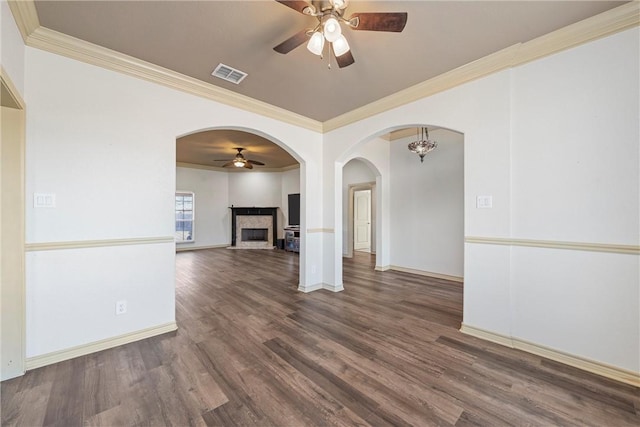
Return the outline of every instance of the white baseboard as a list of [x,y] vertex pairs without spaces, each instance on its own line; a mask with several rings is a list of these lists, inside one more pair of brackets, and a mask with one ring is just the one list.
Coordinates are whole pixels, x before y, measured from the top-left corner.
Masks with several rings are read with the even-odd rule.
[[321,283],[316,283],[318,284],[309,285],[305,285],[299,284],[298,289],[298,291],[305,293],[309,293],[318,290],[323,289],[323,284]]
[[375,271],[386,271],[390,270],[402,272],[430,277],[447,280],[458,282],[462,283],[464,281],[462,277],[443,274],[426,271],[422,270],[407,268],[399,266],[393,265],[388,265],[384,266],[375,266]]
[[210,249],[221,248],[225,248],[229,246],[229,244],[219,244],[221,245],[200,246],[176,246],[176,252],[189,251],[201,250]]
[[332,292],[340,292],[344,290],[343,284],[336,285],[323,283],[322,286],[323,289],[328,290]]
[[26,369],[29,370],[71,359],[77,357],[104,350],[148,338],[177,330],[178,327],[175,321],[164,324],[106,339],[90,343],[33,357],[27,358],[26,363]]
[[463,277],[449,275],[438,273],[421,270],[409,268],[401,267],[402,266],[391,265],[389,268],[394,271],[404,272],[419,275],[435,278],[453,281],[463,283]]
[[317,283],[317,284],[302,286],[304,285],[298,285],[298,291],[308,293],[316,291],[322,289],[328,290],[332,292],[339,292],[345,290],[342,284],[338,285],[334,285],[325,283]]
[[471,326],[463,323],[460,331],[466,334],[503,345],[508,347],[517,349],[571,366],[589,372],[618,381],[638,387],[640,386],[640,372],[635,372],[624,369],[570,354],[517,338],[507,336]]

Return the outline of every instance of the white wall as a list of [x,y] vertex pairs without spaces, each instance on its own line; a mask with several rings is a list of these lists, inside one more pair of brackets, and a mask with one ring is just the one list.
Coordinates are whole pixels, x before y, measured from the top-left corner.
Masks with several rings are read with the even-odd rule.
[[6,0],[0,0],[0,55],[2,67],[4,68],[10,77],[13,84],[21,95],[24,96],[24,78],[25,48],[22,38],[14,20],[10,9]]
[[417,155],[409,151],[407,146],[415,137],[405,138],[391,141],[391,265],[400,267],[458,277],[463,277],[464,227],[464,139],[462,134],[442,129],[430,132],[430,139],[438,141],[438,147],[426,155],[422,164]]
[[[513,116],[512,183],[513,235],[520,238],[627,245],[638,245],[640,236],[640,104],[640,36],[637,28],[516,68],[513,75]],[[640,372],[640,264],[638,255],[610,254],[514,247],[512,254],[512,330],[514,336]]]
[[230,206],[241,207],[278,207],[278,238],[283,238],[284,233],[283,228],[287,225],[288,205],[288,194],[300,192],[300,168],[282,172],[262,172],[258,171],[246,172],[228,172],[182,167],[177,167],[176,185],[177,191],[194,191],[196,196],[195,242],[179,243],[178,248],[196,248],[226,245],[230,244],[230,233],[231,221]]
[[261,172],[239,172],[239,173],[229,173],[229,203],[234,206],[239,207],[279,207],[281,202],[282,182],[281,173]]
[[[343,201],[342,224],[343,255],[348,255],[348,242],[350,229],[349,224],[349,186],[354,184],[375,183],[376,177],[374,171],[363,161],[357,159],[353,159],[344,165],[343,170],[342,185],[343,189],[342,194]],[[375,216],[373,212],[376,206],[372,206],[372,251],[375,252]],[[372,192],[372,204],[375,203],[375,194]]]
[[230,244],[230,235],[229,184],[228,173],[225,172],[179,167],[176,170],[176,191],[193,191],[195,195],[195,201],[194,242],[178,243],[178,248],[194,248],[225,245]]
[[283,238],[283,216],[281,207],[282,193],[282,178],[281,173],[265,172],[251,171],[253,172],[243,172],[229,173],[229,200],[230,206],[241,207],[278,207],[277,222],[277,238]]
[[[219,128],[235,128],[261,134],[293,152],[301,162],[301,193],[321,194],[322,176],[320,166],[322,155],[320,134],[134,78],[31,48],[26,48],[25,97],[27,104],[27,201],[35,192],[56,193],[56,208],[35,209],[28,203],[26,215],[27,243],[60,242],[173,237],[174,217],[173,206],[176,187],[175,142],[177,137],[200,130]],[[29,252],[27,259],[27,358],[74,346],[78,346],[174,321],[174,243],[170,243],[46,251]],[[300,283],[302,288],[321,283],[322,241],[310,235],[301,250]],[[308,228],[321,228],[321,200],[309,197],[303,221]],[[127,315],[115,317],[115,301],[127,299],[129,309]],[[279,186],[267,204],[278,203],[281,197]],[[244,201],[239,199],[227,201],[238,205]]]
[[[465,236],[638,245],[639,190],[638,185],[639,106],[638,97],[639,32],[637,27],[428,97],[322,135],[224,105],[31,48],[20,47],[14,25],[7,26],[7,3],[2,2],[2,62],[27,102],[27,201],[35,191],[56,193],[57,208],[40,210],[27,206],[27,243],[171,236],[173,232],[173,194],[175,190],[175,138],[194,131],[220,127],[256,130],[294,151],[300,162],[303,225],[300,286],[307,290],[324,282],[337,288],[342,285],[342,166],[356,156],[375,164],[381,219],[377,256],[389,260],[390,172],[388,149],[374,137],[390,130],[426,122],[459,131],[465,134]],[[465,245],[465,324],[640,373],[639,259],[634,255],[469,243]],[[27,356],[31,357],[173,321],[173,243],[30,252],[27,257]],[[493,209],[475,209],[476,195],[493,195]],[[114,301],[128,299],[129,314],[115,318]]]
[[[639,148],[640,142],[639,71],[640,33],[636,27],[513,69],[502,71],[324,134],[324,172],[327,182],[324,209],[326,226],[333,226],[342,214],[341,186],[332,190],[334,183],[340,182],[334,163],[343,161],[378,134],[424,122],[464,133],[465,236],[500,241],[532,240],[617,245],[639,245]],[[638,255],[514,246],[478,242],[465,244],[464,324],[634,372],[640,372],[640,284]],[[341,256],[342,235],[337,235],[325,244],[325,258]],[[475,208],[477,195],[492,195],[492,209]],[[335,282],[341,280],[341,270],[336,262],[326,274],[335,273]],[[379,167],[383,180],[387,170]]]

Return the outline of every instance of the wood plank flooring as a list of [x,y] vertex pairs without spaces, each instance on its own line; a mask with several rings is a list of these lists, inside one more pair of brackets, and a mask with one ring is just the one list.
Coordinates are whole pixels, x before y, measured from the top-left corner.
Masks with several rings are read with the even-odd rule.
[[409,426],[498,426],[503,425],[640,426],[640,389],[462,334],[458,331],[462,316],[462,284],[396,272],[375,272],[370,254],[358,253],[344,264],[344,292],[335,294],[324,290],[306,294],[297,291],[298,255],[281,251],[248,251],[216,249],[177,253],[176,313],[179,331],[30,371],[24,376],[1,384],[2,426],[160,425],[273,426]]

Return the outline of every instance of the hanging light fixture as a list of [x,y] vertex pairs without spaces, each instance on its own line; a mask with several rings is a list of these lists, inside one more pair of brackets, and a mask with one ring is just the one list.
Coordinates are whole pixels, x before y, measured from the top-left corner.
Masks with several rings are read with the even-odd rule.
[[410,151],[419,155],[421,164],[424,160],[425,155],[437,147],[437,142],[429,139],[428,129],[426,127],[422,127],[417,130],[417,140],[408,144],[408,148]]

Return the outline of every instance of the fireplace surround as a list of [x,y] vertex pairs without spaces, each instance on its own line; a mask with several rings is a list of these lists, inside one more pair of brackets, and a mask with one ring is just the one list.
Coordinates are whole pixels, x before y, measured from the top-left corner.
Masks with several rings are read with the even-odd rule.
[[[230,208],[232,213],[231,222],[231,247],[237,247],[258,248],[265,247],[265,244],[272,247],[277,245],[277,207],[232,207]],[[249,239],[243,241],[242,232],[242,228],[249,229],[267,229],[267,238],[264,240],[255,240]]]

